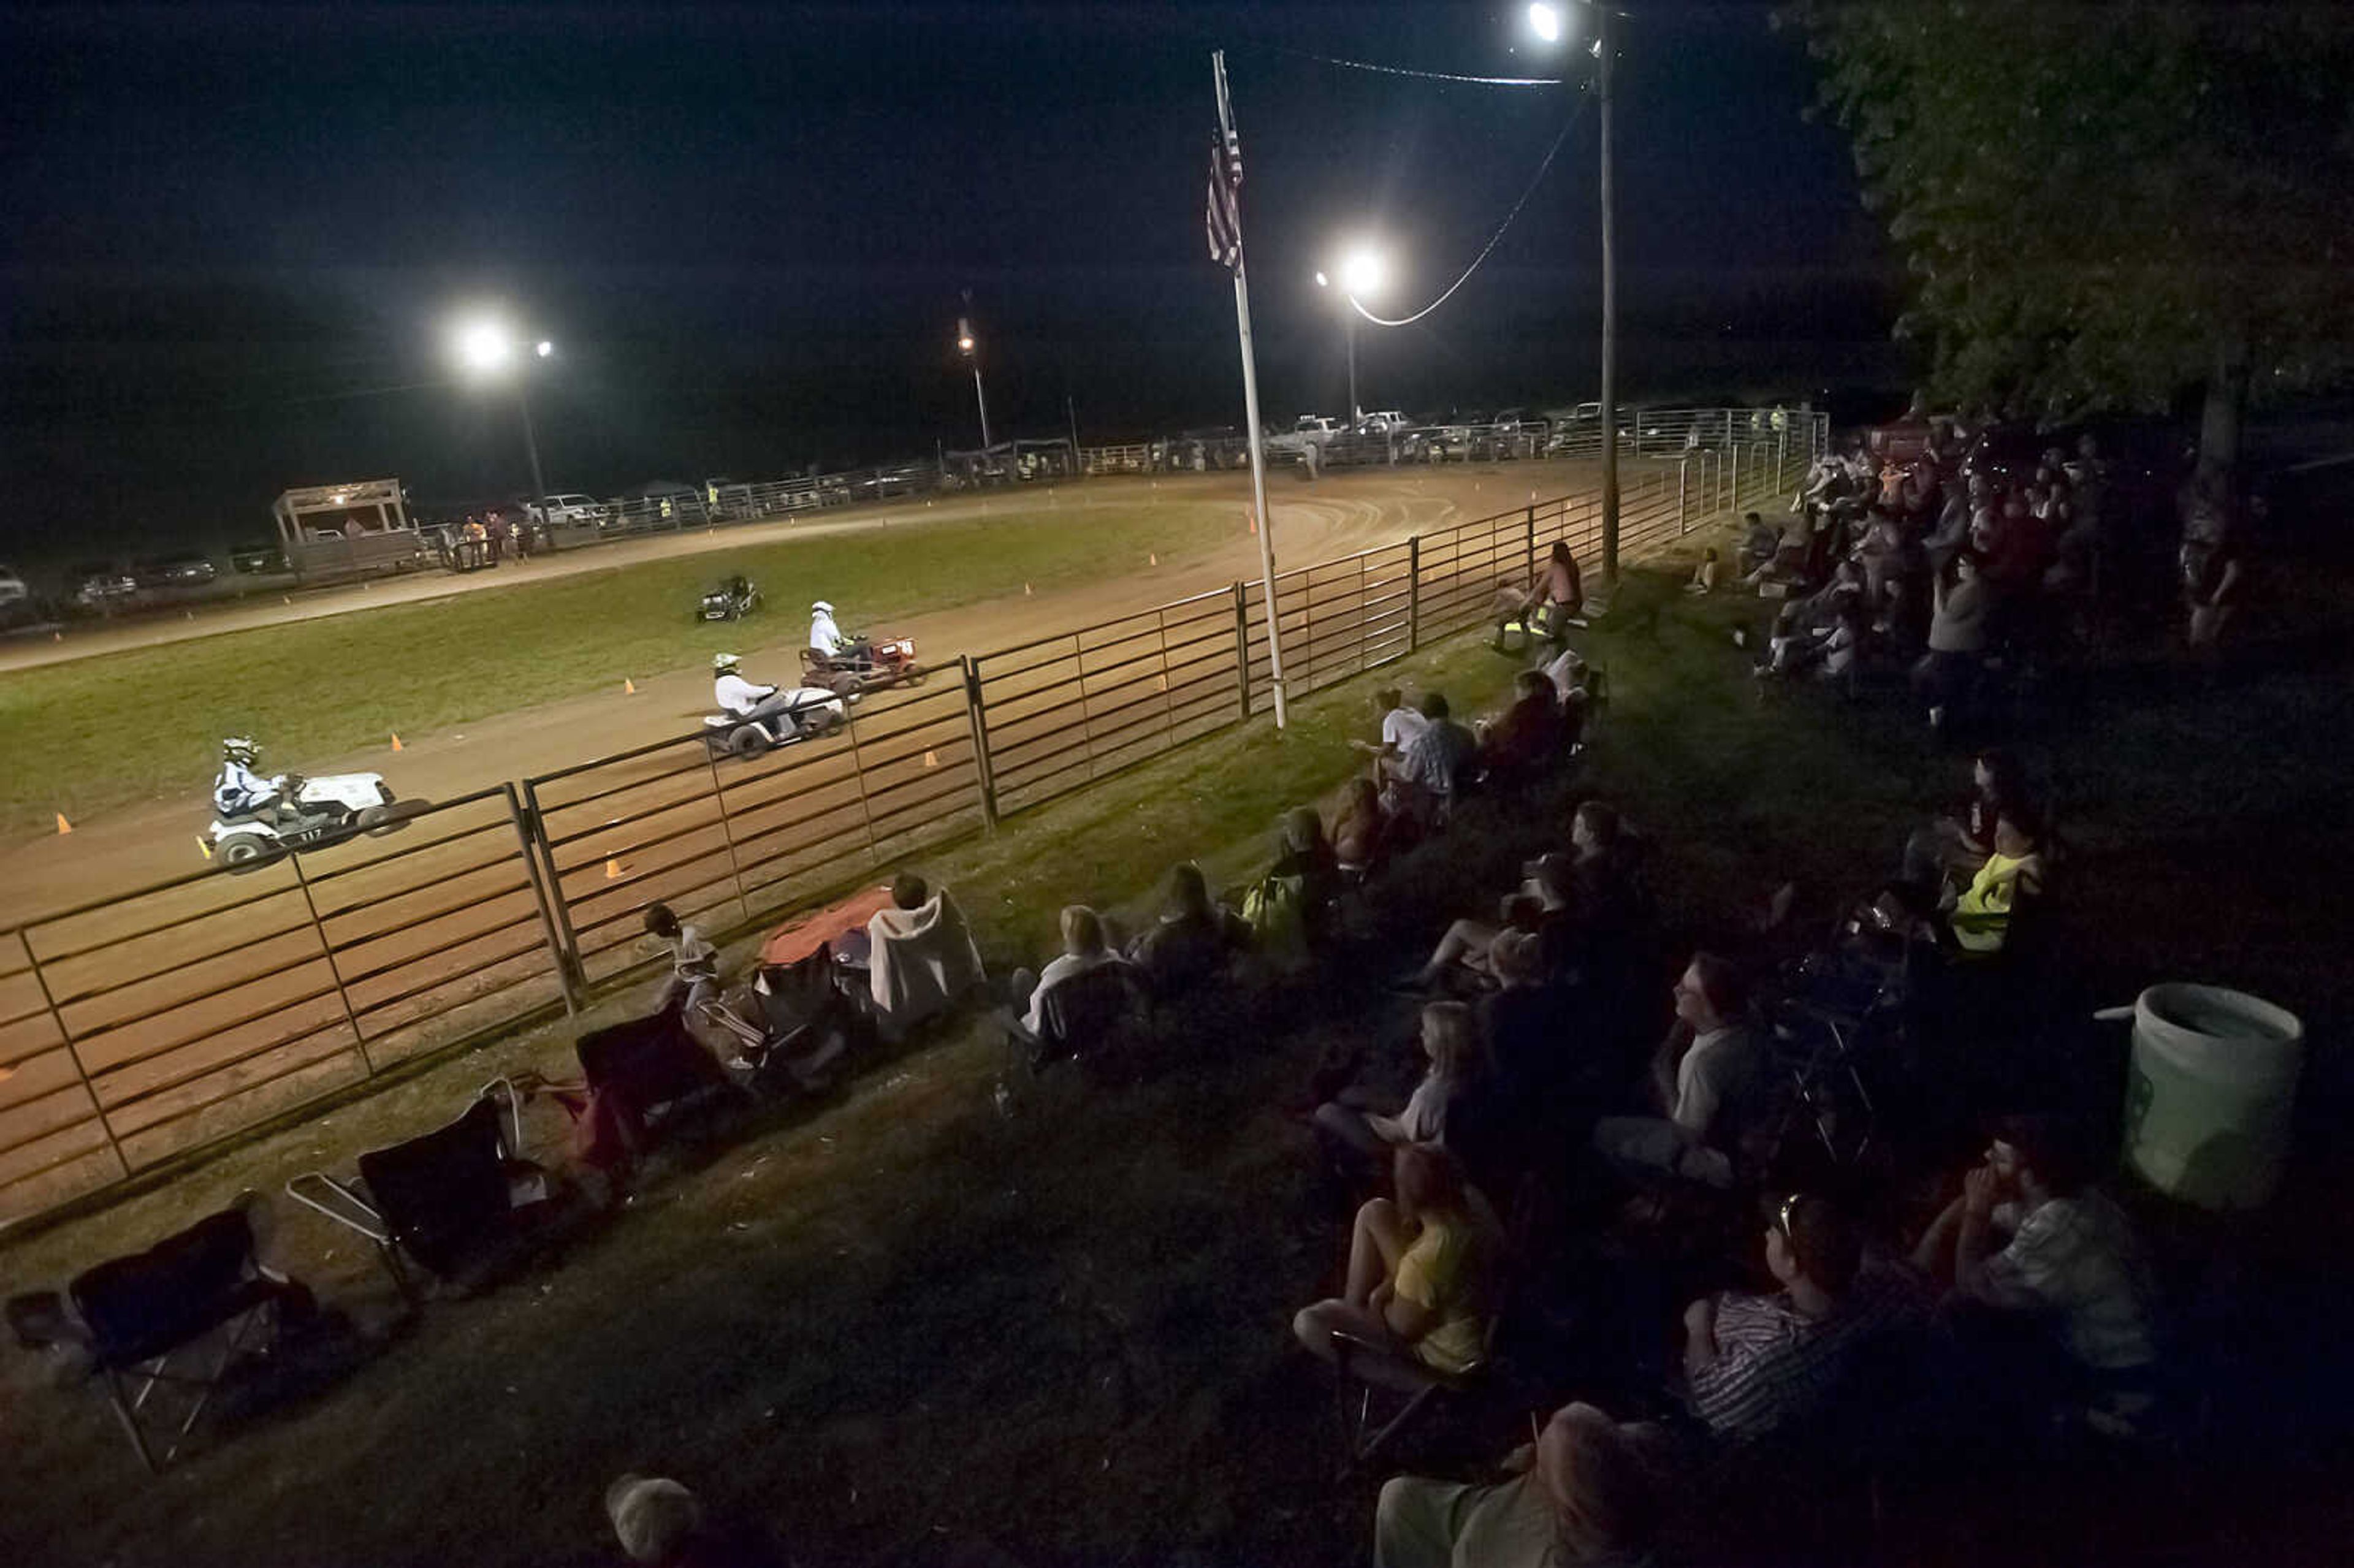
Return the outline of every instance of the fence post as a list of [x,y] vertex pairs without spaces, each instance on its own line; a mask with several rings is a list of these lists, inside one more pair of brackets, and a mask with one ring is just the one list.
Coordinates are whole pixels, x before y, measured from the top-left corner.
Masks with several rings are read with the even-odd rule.
[[1689,532],[1688,490],[1688,476],[1689,458],[1679,461],[1678,507],[1679,537]]
[[1536,574],[1537,565],[1535,508],[1532,503],[1526,510],[1526,570],[1528,577],[1532,580]]
[[73,1036],[64,1022],[30,942],[29,932],[20,927],[16,934],[45,1006],[58,1030],[60,1046],[66,1053],[84,1090],[108,1146],[116,1158],[122,1174],[128,1176],[133,1171],[80,1054]]
[[1737,440],[1732,446],[1730,464],[1730,493],[1732,508],[1737,511],[1741,503],[1740,477],[1740,446]]
[[338,999],[353,1033],[355,1049],[360,1055],[366,1076],[374,1077],[373,1063],[366,1048],[366,1041],[348,997],[347,990],[335,958],[334,946],[324,928],[302,868],[301,854],[290,853],[287,858],[294,875],[336,990]]
[[546,829],[543,809],[537,800],[535,781],[526,779],[522,785],[524,803],[523,823],[526,824],[545,870],[550,906],[558,936],[557,953],[568,996],[576,991],[585,994],[587,985],[585,961],[570,916],[552,844]]
[[960,662],[962,667],[969,721],[976,761],[976,776],[985,826],[993,831],[999,826],[999,813],[992,764],[989,750],[984,703],[978,661],[960,655]]
[[1232,587],[1235,630],[1240,715],[1246,722],[1251,715],[1251,688],[1248,652],[1248,626],[1246,585],[1237,580]]
[[532,835],[514,783],[507,782],[501,785],[509,810],[511,825],[514,828],[523,862],[556,968],[561,995],[567,1015],[576,1015],[580,1011],[574,961],[570,959],[552,913],[546,888],[533,850]]
[[1408,653],[1417,651],[1419,646],[1421,609],[1420,552],[1421,535],[1417,534],[1409,537],[1408,628]]
[[[748,925],[751,918],[748,903],[741,878],[740,863],[735,844],[723,787],[716,768],[716,754],[707,743],[704,747],[715,805],[716,809],[730,864],[731,878],[736,889],[740,914]],[[864,793],[863,774],[860,779],[862,798]],[[845,729],[849,728],[851,721],[845,720]],[[855,767],[855,749],[854,741],[854,763]]]

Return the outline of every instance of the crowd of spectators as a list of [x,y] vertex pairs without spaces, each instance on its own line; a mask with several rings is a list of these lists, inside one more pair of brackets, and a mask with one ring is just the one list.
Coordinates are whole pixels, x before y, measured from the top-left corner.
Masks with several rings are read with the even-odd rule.
[[[2031,452],[2016,433],[1922,418],[1816,459],[1782,525],[1748,513],[1734,560],[1739,584],[1782,600],[1761,648],[1760,678],[1807,676],[1850,681],[1872,665],[1907,672],[1925,717],[1939,728],[1964,717],[2005,674],[2037,668],[2067,641],[2089,637],[2099,604],[2122,599],[2121,588],[2158,543],[2148,492],[2166,478],[2112,461],[2092,433]],[[2172,495],[2179,533],[2170,570],[2183,634],[2192,650],[2211,652],[2235,618],[2247,593],[2248,519],[2221,482],[2194,476]],[[1703,559],[1687,591],[1712,593],[1721,582],[1716,561]]]

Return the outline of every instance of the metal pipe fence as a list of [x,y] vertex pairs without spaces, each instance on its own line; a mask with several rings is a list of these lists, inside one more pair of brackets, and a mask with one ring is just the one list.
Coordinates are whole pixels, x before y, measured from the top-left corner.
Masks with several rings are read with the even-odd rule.
[[[700,731],[432,805],[393,832],[233,874],[217,866],[0,929],[0,1225],[27,1216],[364,1081],[418,1055],[567,1009],[655,960],[641,938],[643,910],[657,900],[717,930],[736,930],[873,881],[896,863],[1261,713],[1273,705],[1261,584],[1240,584],[936,668],[922,685],[871,695],[839,730],[747,759],[716,754]],[[1556,541],[1592,564],[1601,526],[1596,499],[1558,497],[1281,574],[1274,584],[1290,692],[1299,695],[1373,669],[1496,615],[1502,587],[1527,585]],[[1662,549],[1692,526],[1788,493],[1808,459],[1768,436],[1639,463],[1622,485],[1621,546],[1629,556]]]

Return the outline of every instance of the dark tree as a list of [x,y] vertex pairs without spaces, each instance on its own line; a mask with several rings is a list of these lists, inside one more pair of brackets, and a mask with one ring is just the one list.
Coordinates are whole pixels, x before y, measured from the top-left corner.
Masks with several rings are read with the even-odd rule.
[[2062,417],[2096,408],[2160,408],[2203,384],[2202,464],[2228,468],[2236,457],[2240,417],[2249,394],[2312,386],[2354,359],[2354,3],[2224,4],[2203,0],[1793,0],[1776,20],[1802,29],[1824,72],[1821,104],[1850,134],[1868,204],[1882,215],[1914,276],[1912,303],[1897,330],[1929,348],[1934,389],[1946,399],[2013,413]]

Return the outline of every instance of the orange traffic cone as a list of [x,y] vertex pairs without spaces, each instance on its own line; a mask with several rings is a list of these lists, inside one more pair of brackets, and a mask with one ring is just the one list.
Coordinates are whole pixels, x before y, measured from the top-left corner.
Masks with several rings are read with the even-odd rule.
[[74,832],[72,825],[63,813],[56,813],[56,830],[58,834],[62,835]]
[[939,764],[935,751],[928,748],[923,757],[923,766],[928,768],[937,768]]
[[1149,556],[1149,565],[1157,567],[1158,564],[1157,553],[1150,553]]
[[398,734],[394,732],[391,736],[391,751],[399,752],[405,749]]
[[635,694],[637,690],[634,685],[633,681],[629,678],[625,677],[624,685],[626,694]]
[[618,880],[623,875],[623,867],[618,858],[610,857],[605,861],[604,876],[606,880]]
[[1025,597],[1032,597],[1034,591],[1031,584],[1025,581],[1024,588],[1024,593]]
[[1249,535],[1256,536],[1258,532],[1258,525],[1257,513],[1253,510],[1247,513]]

